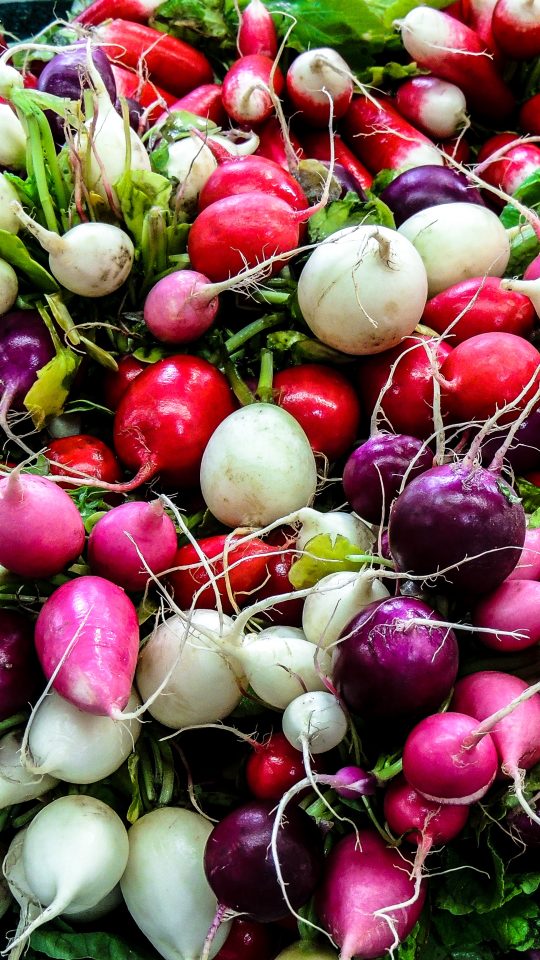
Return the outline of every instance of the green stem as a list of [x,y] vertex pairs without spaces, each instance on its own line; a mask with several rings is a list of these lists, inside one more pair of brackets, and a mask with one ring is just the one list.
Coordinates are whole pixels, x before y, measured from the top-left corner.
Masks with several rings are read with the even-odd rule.
[[271,350],[263,348],[261,355],[260,370],[256,393],[259,399],[263,402],[267,402],[271,403],[273,399],[273,392],[272,388],[273,378],[273,354]]
[[290,291],[271,290],[267,288],[263,289],[260,289],[253,294],[253,299],[260,303],[272,305],[283,305],[287,303],[292,295]]
[[226,376],[235,395],[242,406],[246,406],[255,402],[255,397],[237,371],[234,364],[229,358],[224,365],[224,371]]
[[395,762],[384,765],[379,768],[376,767],[370,772],[374,774],[379,782],[383,783],[394,778],[402,772],[402,757],[400,756]]
[[34,113],[26,116],[30,149],[32,157],[33,169],[37,189],[47,228],[55,233],[59,232],[58,224],[47,180],[47,176],[38,121]]
[[28,713],[20,712],[8,718],[7,718],[0,722],[0,736],[2,736],[10,730],[27,722],[28,718]]
[[372,808],[370,800],[367,796],[363,795],[361,798],[367,813],[377,831],[386,843],[390,843],[395,846],[395,842],[393,839],[384,829],[380,824]]
[[53,139],[50,127],[44,114],[39,108],[35,108],[35,115],[37,120],[44,157],[50,173],[55,194],[56,203],[61,215],[63,229],[67,230],[69,226],[69,220],[67,215],[70,199],[70,194],[61,172]]
[[224,347],[228,354],[231,355],[252,338],[265,331],[279,324],[283,319],[283,314],[279,313],[271,313],[259,318],[246,326],[225,341]]
[[174,789],[175,775],[174,760],[171,746],[167,743],[162,742],[160,745],[162,756],[162,774],[161,787],[158,799],[158,804],[164,806],[170,804],[173,796]]
[[391,560],[378,556],[363,554],[350,554],[346,559],[360,564],[367,563],[371,565],[382,566],[392,570],[394,570],[394,564]]
[[141,789],[141,794],[144,800],[147,804],[152,805],[156,799],[154,784],[154,772],[150,757],[145,747],[139,749],[139,757],[140,761],[139,765]]

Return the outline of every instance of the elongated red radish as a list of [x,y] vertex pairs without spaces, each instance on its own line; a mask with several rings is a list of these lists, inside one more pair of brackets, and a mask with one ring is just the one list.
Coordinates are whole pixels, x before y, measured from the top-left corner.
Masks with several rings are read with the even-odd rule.
[[444,139],[454,137],[467,121],[465,96],[459,87],[435,76],[418,76],[404,81],[398,88],[395,98],[397,110],[423,132],[435,139]]
[[262,126],[258,128],[259,144],[256,151],[257,155],[265,157],[277,163],[289,172],[293,172],[304,153],[301,143],[294,133],[287,131],[287,143],[283,131],[277,117],[271,116]]
[[502,52],[510,58],[520,60],[529,60],[540,55],[540,5],[537,0],[498,0],[493,11],[492,27],[495,40]]
[[23,473],[16,470],[9,475],[0,477],[0,563],[12,572],[24,577],[37,578],[47,578],[59,573],[79,556],[84,546],[85,531],[81,515],[67,493],[47,478]]
[[208,83],[202,84],[189,92],[179,99],[175,99],[169,106],[169,110],[159,118],[158,123],[163,122],[173,111],[187,111],[197,116],[207,118],[218,126],[224,126],[226,121],[226,115],[223,105],[221,84]]
[[238,50],[242,57],[253,55],[263,55],[272,59],[276,57],[278,50],[278,43],[277,32],[271,15],[262,0],[251,0],[241,13],[237,39]]
[[216,169],[209,176],[200,192],[199,199],[199,211],[229,196],[258,191],[274,195],[285,201],[294,210],[304,210],[309,206],[304,192],[297,180],[281,166],[266,158],[254,155],[237,157],[225,156],[210,139],[207,146],[220,162]]
[[139,648],[139,630],[136,610],[124,591],[114,584],[100,577],[83,575],[58,587],[44,604],[36,622],[35,641],[37,653],[45,675],[59,694],[81,710],[119,720],[130,696]]
[[150,79],[180,98],[200,85],[213,82],[213,70],[208,60],[203,53],[181,40],[147,26],[122,19],[113,19],[97,27],[94,33],[100,44],[106,48],[110,59],[137,70],[142,66],[147,67]]
[[[230,614],[235,610],[234,603],[241,608],[249,602],[253,593],[266,580],[266,564],[276,551],[272,546],[257,538],[235,545],[238,538],[220,534],[199,540],[196,547],[192,544],[181,546],[176,552],[169,566],[174,569],[166,577],[173,590],[175,604],[184,609],[189,609],[192,604],[197,608],[212,608],[215,603],[215,590],[219,591],[223,613]],[[201,553],[208,558],[210,570],[206,569],[200,557]],[[216,579],[211,582],[210,571]]]
[[[355,183],[358,190],[362,192],[370,188],[373,181],[373,175],[357,158],[337,133],[333,137],[333,145],[336,164],[340,164],[347,172]],[[311,131],[302,133],[302,143],[304,154],[312,158],[327,162],[330,161],[330,135],[328,131]]]
[[437,294],[427,302],[421,322],[445,337],[445,341],[452,346],[479,334],[501,332],[510,333],[527,339],[534,324],[534,309],[529,298],[523,294],[503,290],[499,279],[492,277],[474,277],[454,284]]
[[473,30],[441,11],[425,6],[419,6],[410,11],[403,20],[397,22],[401,32],[402,41],[407,51],[419,67],[429,70],[441,78],[457,85],[464,92],[470,110],[483,117],[499,122],[512,113],[515,105],[514,97],[494,65],[485,44]]
[[[472,29],[486,45],[485,46],[496,55],[497,51],[492,25],[493,13],[497,0],[462,0],[463,16],[463,22]],[[449,13],[448,8],[444,12]]]
[[110,0],[94,0],[75,16],[74,21],[87,26],[97,26],[114,16],[121,17],[125,20],[146,24],[159,5],[159,0],[116,0],[112,4]]
[[260,54],[253,54],[242,57],[231,66],[224,77],[222,91],[223,105],[228,115],[237,123],[257,126],[267,120],[274,113],[274,105],[268,87],[271,81],[275,95],[279,97],[283,91],[285,84],[283,75],[279,68],[274,69],[274,63],[271,57]]
[[510,575],[509,580],[540,580],[540,528],[532,528],[528,527],[526,531],[524,545],[517,564],[515,568]]
[[538,93],[524,102],[521,107],[519,113],[519,124],[524,132],[534,135],[540,135],[540,93]]
[[537,644],[540,640],[540,620],[538,613],[540,598],[540,582],[526,579],[508,579],[475,606],[473,612],[473,624],[483,629],[477,633],[477,639],[485,646],[505,653],[528,648]]
[[104,577],[128,591],[140,591],[145,588],[149,577],[146,567],[157,575],[172,565],[177,547],[177,536],[174,524],[166,513],[160,499],[149,503],[136,501],[130,501],[115,507],[100,518],[91,531],[88,544],[88,563],[93,574]]
[[[484,142],[478,153],[475,169],[487,183],[499,188],[508,194],[514,194],[524,181],[540,168],[540,149],[534,143],[522,143],[505,151],[501,150],[510,143],[516,143],[516,135],[511,133],[501,133]],[[499,206],[503,206],[505,202],[494,195],[493,202]],[[493,162],[489,159],[491,154],[495,155]]]
[[215,429],[235,408],[234,398],[226,379],[214,366],[202,359],[185,355],[168,357],[149,366],[130,385],[120,400],[114,423],[114,445],[119,458],[127,467],[139,471],[128,487],[133,488],[159,474],[163,483],[174,488],[195,486],[198,481],[200,464],[204,450]]
[[324,127],[328,125],[331,115],[336,119],[343,117],[347,110],[352,98],[354,86],[351,71],[343,57],[332,48],[322,47],[308,50],[296,57],[287,71],[286,80],[287,93],[294,109],[300,113],[301,119],[311,126]]
[[510,243],[506,231],[496,214],[487,208],[473,203],[455,202],[422,209],[399,226],[398,232],[409,239],[421,256],[427,272],[430,297],[438,293],[461,280],[482,275],[503,276],[510,257]]
[[135,100],[145,109],[152,106],[152,110],[148,115],[150,122],[157,121],[164,108],[174,109],[176,102],[175,95],[160,87],[137,72],[126,68],[118,64],[112,63],[112,69],[116,84],[118,96]]
[[425,165],[443,165],[443,160],[440,153],[431,141],[404,118],[389,99],[360,96],[354,97],[343,119],[343,134],[353,153],[372,171],[377,174],[381,169],[404,170],[410,167]]

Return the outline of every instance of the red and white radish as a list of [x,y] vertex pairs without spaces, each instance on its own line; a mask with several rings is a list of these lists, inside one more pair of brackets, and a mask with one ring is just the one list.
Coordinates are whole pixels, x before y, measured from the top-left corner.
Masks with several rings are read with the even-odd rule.
[[396,105],[399,112],[428,135],[436,140],[454,137],[468,121],[466,111],[466,98],[459,87],[436,76],[417,76],[404,81],[398,88],[396,95]]
[[286,78],[287,93],[295,111],[299,112],[302,120],[313,126],[327,126],[331,116],[338,120],[345,115],[351,101],[354,87],[352,74],[346,62],[336,50],[322,47],[308,50],[296,57],[289,68]]
[[354,98],[344,118],[343,129],[344,137],[353,152],[372,172],[377,173],[384,168],[400,171],[423,165],[443,165],[443,159],[440,152],[426,136],[410,124],[398,111],[388,99],[360,96]]
[[523,60],[530,60],[540,55],[540,5],[537,0],[498,0],[493,10],[492,29],[495,40],[503,54],[512,59]]
[[222,88],[223,105],[228,115],[237,123],[242,125],[255,126],[262,123],[270,117],[275,109],[270,90],[270,84],[275,95],[279,97],[283,91],[285,83],[283,75],[271,58],[262,54],[249,54],[234,62],[225,75]]
[[278,45],[277,32],[271,15],[264,3],[259,0],[251,0],[241,13],[237,40],[238,50],[242,57],[258,54],[274,59],[278,51]]

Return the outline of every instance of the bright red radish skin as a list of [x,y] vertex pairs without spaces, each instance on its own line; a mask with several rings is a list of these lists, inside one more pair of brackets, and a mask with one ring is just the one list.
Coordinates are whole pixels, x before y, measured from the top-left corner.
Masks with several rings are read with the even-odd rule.
[[[540,641],[540,582],[534,580],[508,579],[475,606],[473,613],[473,625],[492,632],[478,632],[476,637],[484,646],[506,653],[523,650],[535,645]],[[508,636],[510,632],[522,636]]]
[[[493,35],[492,23],[493,17],[493,10],[498,0],[462,0],[463,14],[462,21],[468,26],[473,29],[486,45],[488,49],[496,53],[496,44]],[[450,12],[448,8],[444,8],[446,13]]]
[[[212,204],[230,196],[259,191],[268,193],[283,200],[294,210],[305,210],[309,203],[297,180],[279,165],[263,157],[254,156],[234,157],[218,157],[224,161],[210,175],[199,195],[199,212]],[[209,140],[208,147],[214,152],[214,145]]]
[[[296,557],[290,548],[289,551],[268,558],[266,565],[267,578],[262,587],[257,591],[256,599],[261,600],[265,598],[290,593],[291,585],[289,578],[289,571]],[[304,599],[290,599],[281,603],[277,603],[265,612],[265,618],[272,624],[280,624],[292,626],[300,626],[302,622],[302,614],[304,603]]]
[[453,138],[439,142],[438,146],[450,160],[444,160],[445,165],[452,166],[451,159],[462,164],[466,164],[470,161],[471,153],[471,149],[469,144],[465,137],[461,136],[457,138]]
[[172,565],[177,547],[177,536],[174,524],[163,508],[161,501],[156,500],[151,503],[132,501],[116,506],[97,521],[91,532],[88,544],[88,562],[93,574],[104,577],[128,591],[139,591],[144,589],[149,579],[149,574],[139,554],[152,572],[157,575]]
[[[286,80],[287,93],[294,109],[307,124],[319,127],[327,127],[331,116],[336,120],[342,118],[346,113],[352,98],[354,86],[350,70],[345,60],[332,48],[313,48],[301,54],[294,59],[287,73]],[[330,99],[332,104],[332,112],[330,108]]]
[[[530,143],[525,143],[515,146],[508,150],[499,158],[489,163],[489,157],[505,146],[516,141],[517,135],[513,133],[501,133],[490,138],[484,142],[477,155],[477,166],[480,165],[479,174],[486,182],[502,190],[508,194],[513,195],[525,179],[537,171],[540,166],[540,150],[536,144]],[[490,200],[500,206],[504,206],[504,200],[489,194]]]
[[443,335],[447,344],[454,346],[472,337],[480,334],[501,332],[508,333],[527,339],[535,322],[535,311],[529,298],[522,294],[501,290],[499,277],[476,277],[455,284],[428,300],[423,314],[422,323]]
[[[370,188],[373,181],[373,176],[364,165],[360,162],[338,134],[334,134],[333,142],[335,162],[343,167],[355,182],[358,191],[362,192]],[[314,131],[302,133],[302,143],[305,155],[324,162],[330,162],[330,140],[328,131]]]
[[121,398],[114,422],[114,445],[118,456],[127,467],[138,471],[139,484],[159,473],[164,484],[174,487],[181,486],[191,487],[197,484],[202,456],[207,443],[219,423],[234,410],[234,399],[225,377],[207,361],[186,355],[165,358],[150,366],[134,380]]
[[352,151],[374,174],[383,169],[403,170],[409,167],[424,165],[442,165],[443,161],[439,152],[428,138],[401,116],[390,100],[383,98],[376,99],[359,96],[353,99],[344,118],[343,129],[344,136]]
[[396,93],[396,106],[398,111],[425,134],[435,139],[446,139],[455,136],[467,120],[465,96],[459,87],[434,76],[420,76],[410,78],[401,83]]
[[301,750],[294,749],[282,732],[274,732],[265,743],[255,745],[246,765],[246,779],[249,790],[257,799],[279,801],[287,790],[305,777],[305,769]]
[[94,0],[88,7],[78,13],[74,20],[86,26],[95,26],[110,18],[114,14],[132,22],[147,23],[159,4],[159,0],[115,0],[113,5],[110,0]]
[[290,172],[291,167],[290,160],[292,160],[292,170],[297,161],[303,158],[304,152],[301,144],[297,137],[289,130],[287,134],[292,150],[292,157],[290,159],[282,130],[277,118],[272,116],[258,129],[259,143],[255,154],[264,157],[277,163],[286,170]]
[[222,89],[220,84],[202,84],[171,104],[168,111],[160,117],[158,122],[165,120],[172,112],[184,110],[201,117],[207,118],[219,126],[224,126],[226,122],[226,114],[222,100]]
[[[73,472],[77,485],[84,485],[85,476],[111,483],[120,481],[122,474],[120,466],[112,450],[99,438],[84,434],[80,434],[67,437],[59,438],[51,441],[45,452],[45,456],[51,461],[50,469],[51,475],[69,475]],[[74,489],[74,483],[65,482],[61,485],[69,491]]]
[[534,135],[540,135],[540,93],[538,93],[523,103],[519,113],[519,124],[524,132]]
[[176,99],[174,95],[160,87],[148,79],[144,79],[138,73],[116,64],[111,64],[117,90],[119,96],[135,100],[145,109],[152,106],[152,110],[148,114],[149,122],[156,122],[165,105],[172,109]]
[[251,0],[241,13],[237,42],[237,47],[242,57],[253,55],[263,55],[273,60],[276,56],[278,49],[278,41],[276,29],[271,15],[262,0]]
[[[260,54],[254,54],[240,58],[232,65],[224,77],[222,91],[223,105],[229,117],[239,124],[258,125],[267,120],[274,112],[272,99],[267,89],[269,87],[273,65],[273,58]],[[273,73],[272,80],[274,93],[279,97],[284,90],[285,80],[278,67]]]
[[141,373],[148,368],[148,364],[141,361],[130,355],[125,355],[118,360],[118,368],[116,371],[108,370],[104,374],[102,386],[104,403],[110,409],[116,411],[121,398],[133,380]]
[[383,955],[394,943],[394,925],[400,943],[406,938],[419,918],[425,900],[426,888],[422,884],[417,901],[408,907],[389,911],[392,924],[383,916],[376,916],[376,912],[409,900],[414,894],[414,882],[409,876],[407,862],[399,851],[386,845],[380,836],[373,831],[364,829],[345,837],[338,842],[328,857],[322,884],[316,895],[317,911],[322,924],[339,947],[341,960],[372,960]]
[[536,0],[498,0],[493,11],[492,27],[495,40],[502,52],[508,57],[519,60],[530,60],[540,55],[540,3]]

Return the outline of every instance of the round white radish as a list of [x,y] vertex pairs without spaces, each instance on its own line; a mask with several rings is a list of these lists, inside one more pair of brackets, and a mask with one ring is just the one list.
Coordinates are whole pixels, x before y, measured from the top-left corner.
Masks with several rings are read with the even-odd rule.
[[314,587],[312,592],[305,599],[302,615],[302,625],[307,640],[321,647],[327,649],[335,644],[348,623],[371,602],[388,597],[389,593],[385,586],[377,579],[364,577],[360,574],[341,571],[322,578]]
[[[95,715],[80,710],[52,689],[38,708],[31,725],[28,742],[31,757],[30,770],[37,774],[48,773],[68,783],[89,784],[105,778],[117,770],[132,752],[141,730],[140,720],[114,720],[109,717]],[[133,692],[125,709],[130,713],[140,707],[140,698]]]
[[454,202],[427,208],[418,212],[401,224],[398,232],[412,243],[422,258],[428,278],[430,298],[464,279],[482,276],[502,276],[508,263],[510,255],[510,244],[508,235],[497,215],[486,207],[470,203]]
[[342,511],[331,511],[326,513],[310,508],[305,508],[300,511],[299,519],[301,523],[301,527],[295,542],[295,548],[299,551],[306,549],[308,544],[314,537],[322,535],[329,535],[334,546],[338,536],[343,537],[359,548],[358,552],[371,550],[375,536],[365,522],[352,514]]
[[330,657],[323,651],[318,651],[305,637],[302,630],[293,627],[273,626],[258,633],[247,636],[238,655],[242,663],[250,685],[256,695],[270,706],[283,710],[296,698],[306,691],[325,690],[323,678],[329,674],[330,666]]
[[303,268],[298,285],[298,302],[306,323],[321,342],[350,355],[369,355],[383,352],[398,344],[402,338],[411,334],[421,319],[427,298],[428,287],[426,272],[421,257],[408,239],[391,229],[374,225],[360,225],[338,231],[319,244]]
[[11,206],[11,201],[18,201],[18,195],[13,185],[6,178],[4,174],[0,172],[0,229],[16,235],[19,231],[20,227],[20,221]]
[[47,775],[38,775],[22,767],[20,754],[21,738],[16,732],[12,731],[0,739],[0,809],[41,797],[59,783],[55,777]]
[[283,713],[282,722],[283,733],[292,746],[301,749],[304,744],[308,744],[310,752],[314,754],[326,752],[337,746],[346,735],[348,723],[347,718],[336,698],[328,692],[319,691],[303,694],[291,702]]
[[210,511],[222,523],[233,528],[239,526],[263,526],[310,503],[316,493],[317,471],[313,453],[305,433],[295,419],[280,407],[264,403],[255,403],[234,412],[220,424],[208,442],[202,459],[200,478],[203,497]]
[[0,103],[0,166],[20,170],[24,169],[26,165],[26,134],[22,125],[16,114],[8,104]]
[[[217,909],[217,902],[206,878],[203,865],[204,850],[213,825],[199,814],[180,808],[167,807],[152,811],[138,820],[129,830],[129,856],[127,866],[121,881],[121,888],[129,912],[143,933],[165,960],[195,960],[201,956],[203,945]],[[208,956],[213,957],[222,946],[229,932],[229,924],[222,924],[217,931]]]
[[288,95],[294,107],[301,112],[302,119],[316,126],[327,126],[330,118],[330,98],[332,102],[332,111],[334,119],[342,117],[346,112],[353,95],[353,82],[351,72],[345,60],[333,48],[315,48],[300,54],[293,62],[289,68],[286,79]]
[[193,724],[214,722],[228,715],[237,705],[241,698],[242,668],[223,649],[225,635],[232,629],[233,621],[227,616],[220,617],[216,610],[195,610],[190,616],[190,626],[178,615],[169,618],[157,626],[141,653],[136,675],[137,686],[144,701],[149,698],[171,672],[163,691],[148,707],[149,714],[165,726],[178,729]]
[[[4,915],[13,903],[13,899],[6,879],[1,873],[0,878],[0,918]],[[0,863],[3,863],[5,856],[7,852],[6,845],[0,843]]]
[[0,314],[7,313],[15,303],[18,293],[18,281],[17,276],[12,266],[4,260],[0,258]]

